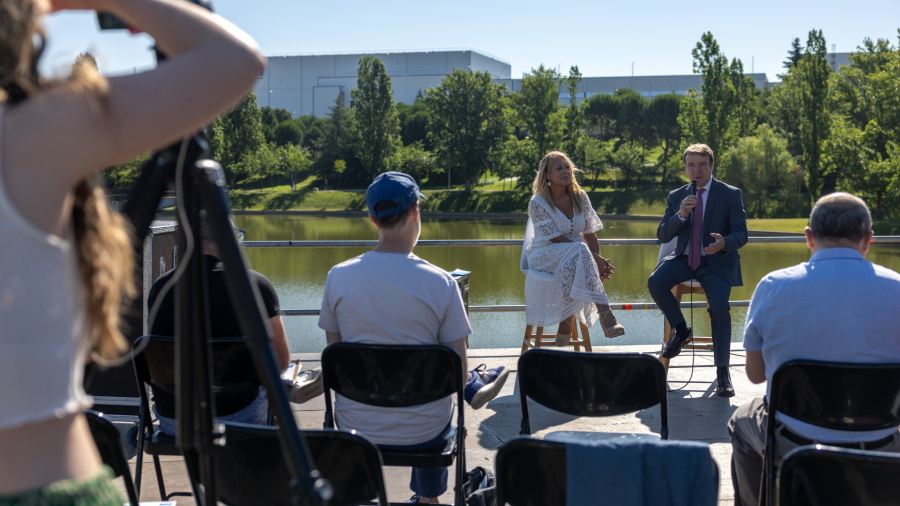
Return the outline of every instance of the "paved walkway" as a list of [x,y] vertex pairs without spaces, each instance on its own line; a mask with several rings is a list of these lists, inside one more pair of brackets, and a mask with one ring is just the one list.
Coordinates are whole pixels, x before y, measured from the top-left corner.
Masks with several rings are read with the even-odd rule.
[[[696,352],[693,376],[685,388],[669,393],[669,415],[670,439],[700,441],[709,444],[720,471],[719,504],[732,504],[733,492],[730,477],[731,448],[727,433],[726,422],[739,405],[765,393],[765,384],[752,385],[744,372],[744,352],[739,343],[733,343],[731,373],[737,396],[729,398],[715,396],[715,371],[711,352]],[[500,446],[518,435],[521,413],[516,377],[519,349],[482,349],[468,351],[470,369],[484,362],[490,367],[501,365],[511,368],[510,377],[498,397],[479,410],[471,410],[467,405],[465,415],[468,432],[466,443],[468,469],[478,466],[493,468],[495,455]],[[547,433],[560,430],[647,433],[659,433],[659,408],[654,408],[631,414],[605,418],[580,418],[554,412],[531,402],[532,429],[539,438]],[[301,429],[321,429],[324,416],[324,398],[320,396],[302,405],[292,405]],[[190,490],[182,458],[164,457],[162,466],[167,492]],[[385,468],[389,500],[403,503],[411,494],[408,487],[410,470],[405,468]],[[672,361],[668,377],[670,388],[679,388],[687,382],[692,372],[692,355],[688,349]],[[146,457],[143,470],[142,501],[159,500],[156,479],[151,459]],[[610,353],[638,352],[658,353],[658,346],[596,346],[594,351]],[[319,354],[294,354],[292,358],[301,358],[304,369],[319,366]],[[452,468],[450,489],[440,500],[447,504],[452,503]],[[178,497],[178,506],[195,504],[190,498]],[[132,468],[135,462],[134,450],[126,445]],[[122,425],[123,432],[129,426]]]

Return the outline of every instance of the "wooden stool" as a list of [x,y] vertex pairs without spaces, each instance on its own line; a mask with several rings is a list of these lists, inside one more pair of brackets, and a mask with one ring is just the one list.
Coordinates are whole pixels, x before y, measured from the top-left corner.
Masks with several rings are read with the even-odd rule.
[[[543,333],[544,327],[537,327],[537,333],[532,335],[533,325],[527,325],[522,347],[520,354],[530,348],[551,347],[556,348],[555,339],[555,334],[544,336]],[[572,328],[572,335],[569,343],[566,347],[570,346],[574,347],[574,351],[582,351],[582,346],[586,352],[592,352],[592,350],[588,328],[584,323],[578,322],[578,326],[573,321]],[[581,329],[582,336],[579,340],[578,330],[579,326]]]
[[[672,290],[673,294],[680,304],[683,295],[692,293],[695,294],[705,295],[705,291],[700,287],[699,282],[693,282],[690,281],[676,285]],[[695,343],[709,343],[707,344],[686,344],[683,349],[706,350],[713,350],[712,337],[698,337],[695,335],[691,341]],[[675,336],[675,329],[671,327],[667,319],[664,316],[664,332],[661,353],[665,348],[666,344]],[[669,365],[670,359],[663,358],[660,354],[660,360],[664,366],[667,374]],[[707,301],[707,308],[710,306]]]

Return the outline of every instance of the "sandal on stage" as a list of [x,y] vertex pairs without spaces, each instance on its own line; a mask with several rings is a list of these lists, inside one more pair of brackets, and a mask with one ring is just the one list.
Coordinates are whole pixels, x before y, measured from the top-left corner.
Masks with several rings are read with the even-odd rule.
[[571,337],[571,331],[569,334],[565,334],[557,333],[555,336],[555,343],[557,347],[562,347],[566,346],[570,343]]
[[621,336],[625,334],[625,328],[620,323],[616,322],[616,324],[610,327],[603,326],[607,315],[612,315],[612,311],[601,311],[600,314],[600,322],[603,329],[604,335],[608,338],[612,338]]

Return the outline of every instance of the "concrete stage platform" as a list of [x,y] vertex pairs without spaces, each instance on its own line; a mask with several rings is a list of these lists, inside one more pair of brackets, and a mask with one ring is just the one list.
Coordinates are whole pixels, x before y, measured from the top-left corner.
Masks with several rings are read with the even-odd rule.
[[[733,498],[730,471],[731,448],[726,427],[727,421],[739,405],[765,393],[766,384],[752,385],[745,375],[745,352],[739,343],[732,343],[731,375],[737,395],[729,399],[715,396],[715,371],[711,352],[696,351],[693,377],[685,388],[669,393],[669,417],[670,439],[700,441],[709,444],[720,471],[719,504],[732,504]],[[479,410],[473,410],[467,406],[465,416],[468,433],[466,444],[468,469],[480,466],[493,469],[495,453],[505,442],[517,437],[521,418],[520,402],[516,378],[519,349],[475,349],[468,352],[470,370],[482,362],[491,367],[502,365],[511,369],[510,376],[498,397]],[[533,430],[538,439],[547,433],[560,430],[647,433],[659,433],[659,407],[632,414],[605,418],[579,418],[551,411],[535,403],[530,403]],[[182,458],[161,457],[167,492],[191,491]],[[408,488],[410,472],[407,468],[385,467],[385,474],[389,501],[402,503],[412,495]],[[321,429],[324,416],[324,398],[320,396],[302,405],[292,405],[298,423],[302,429]],[[691,374],[692,353],[686,350],[672,361],[668,376],[670,389],[684,386]],[[141,501],[158,501],[159,495],[151,457],[145,455]],[[659,346],[594,346],[595,353],[659,353]],[[303,361],[303,370],[319,366],[319,354],[292,354]],[[449,491],[441,497],[441,503],[452,504],[453,471],[451,467]],[[129,445],[124,445],[133,471],[136,462],[134,449]],[[178,505],[194,505],[192,498],[176,497]],[[129,428],[130,424],[118,424],[123,433]]]

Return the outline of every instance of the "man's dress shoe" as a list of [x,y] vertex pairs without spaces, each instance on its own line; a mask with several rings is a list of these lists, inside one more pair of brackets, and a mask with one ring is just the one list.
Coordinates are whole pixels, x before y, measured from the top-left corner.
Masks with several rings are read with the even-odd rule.
[[717,395],[725,397],[731,397],[735,395],[735,391],[731,382],[727,367],[717,368],[717,384],[716,391]]
[[685,326],[686,331],[680,332],[676,327],[676,333],[666,345],[662,355],[663,358],[671,359],[677,356],[682,350],[685,345],[692,341],[692,328]]

